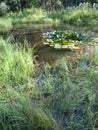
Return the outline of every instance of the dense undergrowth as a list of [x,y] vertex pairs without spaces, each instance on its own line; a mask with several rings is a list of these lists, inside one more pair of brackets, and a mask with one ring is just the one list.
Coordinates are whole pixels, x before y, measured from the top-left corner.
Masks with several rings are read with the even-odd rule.
[[[51,64],[47,63],[37,63],[33,54],[34,50],[25,42],[21,45],[20,41],[15,41],[11,38],[4,39],[0,37],[0,130],[97,130],[98,128],[98,73],[98,53],[94,53],[93,59],[89,58],[84,58],[78,55],[75,60],[68,61],[64,58],[58,59],[56,63],[52,66]],[[40,8],[34,8],[34,7],[17,12],[13,13],[9,13],[4,16],[0,17],[0,33],[9,33],[13,28],[24,27],[33,27],[37,24],[47,24],[55,26],[59,26],[61,28],[73,28],[83,30],[87,30],[91,29],[92,30],[97,31],[98,27],[98,8],[91,7],[84,5],[80,6],[67,8],[58,10],[46,11]],[[59,37],[53,35],[52,39],[55,40],[62,39],[63,32]],[[71,32],[70,37],[72,37],[75,35]],[[76,39],[81,37],[77,37],[78,33],[75,36]],[[66,33],[67,37],[70,36]]]
[[[33,27],[33,25],[38,24],[50,24],[50,25],[62,27],[62,26],[66,28],[70,28],[70,27],[89,30],[90,29],[97,30],[98,24],[98,11],[97,9],[92,7],[88,7],[87,5],[83,5],[76,7],[72,7],[64,9],[58,10],[49,11],[45,11],[45,10],[32,7],[33,8],[26,9],[17,13],[9,13],[5,16],[0,18],[0,32],[6,32],[10,30],[14,27],[25,27],[30,25],[30,27]],[[7,21],[6,23],[4,22]]]
[[[80,60],[74,60],[68,61],[64,58],[58,59],[56,63],[52,67],[49,63],[44,64],[41,70],[38,63],[34,62],[35,60],[33,55],[33,50],[25,44],[22,46],[18,42],[18,44],[9,38],[5,40],[1,38],[0,41],[0,129],[3,130],[96,130],[98,127],[98,91],[97,93],[98,87],[98,67],[97,69],[98,61],[98,55],[96,54],[92,60],[86,59],[86,62],[84,59]],[[85,69],[82,65],[85,61]]]
[[53,129],[55,128],[54,123],[55,125],[55,121],[53,121],[51,114],[49,114],[43,106],[42,103],[38,104],[38,102],[32,99],[33,94],[34,95],[37,95],[36,82],[36,81],[34,78],[35,73],[35,69],[33,61],[32,56],[33,53],[31,48],[27,48],[27,46],[22,46],[17,44],[9,40],[11,39],[3,40],[1,37],[0,42],[0,130],[44,130],[48,130],[49,126],[52,130],[53,127]]
[[[44,76],[44,81],[42,82],[40,87],[43,87],[42,92],[45,96],[47,92],[49,96],[50,95],[52,96],[48,97],[49,102],[46,101],[47,105],[51,111],[54,116],[55,119],[59,125],[59,129],[62,130],[80,130],[88,129],[92,130],[98,127],[97,125],[98,123],[98,108],[97,101],[98,103],[97,94],[97,81],[98,83],[96,76],[97,78],[98,71],[94,68],[90,66],[85,70],[81,69],[79,64],[74,61],[70,65],[65,63],[67,62],[63,59],[62,62],[60,59],[58,62],[54,68],[53,67],[52,73],[48,73],[50,72],[50,70],[49,66],[48,66]],[[76,70],[72,69],[72,64],[77,64]],[[70,69],[74,70],[74,73],[70,72]],[[46,80],[47,82],[49,84],[46,84]],[[44,93],[45,90],[45,95]]]

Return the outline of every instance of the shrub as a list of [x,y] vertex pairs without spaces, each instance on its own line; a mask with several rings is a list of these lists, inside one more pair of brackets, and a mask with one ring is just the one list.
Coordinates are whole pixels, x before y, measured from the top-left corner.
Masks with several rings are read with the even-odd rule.
[[13,11],[14,12],[20,10],[21,6],[20,4],[20,0],[11,0],[6,2],[9,7],[9,11]]
[[7,22],[5,19],[1,18],[0,19],[0,33],[4,33],[2,34],[9,32],[12,28],[12,24],[10,19],[7,19]]
[[3,16],[7,13],[8,7],[5,2],[1,2],[0,5],[0,16]]

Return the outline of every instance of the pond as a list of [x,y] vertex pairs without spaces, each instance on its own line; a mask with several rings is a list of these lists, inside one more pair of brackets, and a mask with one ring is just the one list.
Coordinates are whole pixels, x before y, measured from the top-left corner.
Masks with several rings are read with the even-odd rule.
[[[22,39],[24,40],[25,38],[29,41],[31,46],[35,46],[36,49],[35,54],[37,56],[37,60],[40,61],[42,61],[47,62],[45,61],[51,62],[55,61],[55,60],[60,58],[62,57],[66,57],[68,59],[73,59],[77,57],[77,54],[79,58],[80,54],[83,59],[83,57],[87,58],[86,57],[90,59],[96,54],[98,50],[98,46],[97,44],[95,45],[91,44],[93,45],[83,44],[79,45],[79,49],[73,50],[67,49],[61,50],[55,49],[52,47],[48,45],[44,45],[43,43],[43,39],[42,34],[44,34],[48,32],[50,32],[50,33],[55,31],[56,30],[60,30],[56,28],[53,28],[53,26],[49,26],[48,24],[48,26],[44,25],[38,26],[35,25],[35,28],[26,28],[14,29],[12,32],[12,33],[16,39],[19,38],[17,39]],[[97,33],[95,34],[94,32],[92,33],[93,32],[88,32],[89,34],[94,35],[98,36],[97,35]],[[94,38],[95,41],[94,42],[98,43],[98,38]],[[65,30],[67,29],[62,29]]]
[[[97,108],[89,103],[89,102],[92,103],[92,98],[89,99],[87,98],[92,96],[93,89],[92,86],[96,86],[97,84],[97,80],[93,82],[89,81],[89,77],[85,76],[88,71],[88,74],[90,70],[86,71],[86,69],[89,65],[93,64],[93,60],[92,60],[98,53],[98,39],[96,36],[93,40],[94,43],[96,43],[95,46],[92,42],[92,44],[79,44],[78,49],[72,50],[68,48],[66,49],[59,48],[61,49],[56,49],[48,44],[47,45],[43,44],[43,40],[42,34],[48,32],[55,31],[55,29],[53,28],[48,28],[34,29],[34,30],[30,28],[31,29],[22,29],[14,30],[13,33],[16,38],[20,36],[20,40],[24,39],[25,38],[30,41],[30,45],[32,46],[36,46],[34,56],[35,54],[37,62],[39,63],[38,67],[42,68],[36,71],[36,76],[38,88],[41,94],[43,95],[42,100],[44,100],[46,106],[48,107],[57,123],[60,129],[61,130],[71,130],[75,129],[80,130],[89,129],[91,122],[90,122],[88,113],[92,112],[94,115],[97,111]],[[66,61],[69,62],[68,70],[72,70],[67,75],[66,70],[67,66],[66,65]],[[44,66],[45,64],[43,63],[48,63],[53,67],[49,68],[51,66]],[[79,67],[81,67],[81,71],[78,71]],[[63,62],[59,61],[63,59],[65,61],[62,63]],[[89,120],[90,124],[85,121]],[[60,68],[60,64],[61,66],[63,68]],[[89,108],[91,110],[88,110],[88,106]],[[89,124],[89,126],[87,125],[85,124]],[[56,65],[57,62],[57,67]],[[80,64],[77,63],[82,63]],[[82,74],[81,72],[82,69]],[[91,75],[92,77],[92,72]]]

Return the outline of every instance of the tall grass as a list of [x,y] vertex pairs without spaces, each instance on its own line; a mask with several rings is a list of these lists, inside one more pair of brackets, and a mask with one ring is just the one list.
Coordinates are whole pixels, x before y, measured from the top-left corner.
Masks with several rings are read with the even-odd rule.
[[74,27],[82,29],[84,28],[85,29],[96,29],[96,28],[98,24],[97,20],[98,18],[98,10],[96,9],[91,8],[75,7],[71,7],[64,10],[63,8],[61,11],[57,11],[51,12],[49,13],[49,17],[53,18],[54,19],[59,19],[60,21],[60,23],[61,27],[63,23],[63,27],[65,24],[65,27],[68,27],[69,24],[69,27]]
[[12,28],[13,27],[11,22],[10,18],[6,19],[7,18],[0,18],[0,34],[4,34],[10,31]]
[[18,44],[13,43],[13,45],[8,42],[10,42],[8,38],[6,41],[1,38],[0,41],[0,71],[1,69],[0,73],[1,77],[0,83],[2,84],[13,85],[15,88],[15,84],[17,86],[19,84],[23,85],[28,82],[28,78],[29,78],[34,75],[34,66],[32,58],[32,49],[27,49],[24,47],[16,45]]
[[33,51],[31,48],[27,47],[27,43],[23,46],[11,41],[11,39],[9,39],[5,40],[1,38],[0,41],[0,129],[3,130],[29,130],[47,130],[50,128],[54,130],[55,129],[57,129],[56,124],[51,114],[43,107],[43,103],[41,101],[40,105],[37,100],[34,100],[34,95],[36,91],[37,93],[36,84],[36,79],[34,79],[35,75],[35,67],[33,61],[35,60],[31,57],[33,57]]
[[98,85],[98,78],[97,57],[98,57],[97,53],[93,61],[92,59],[93,64],[86,64],[86,68],[81,67],[84,60],[74,61],[69,62],[64,58],[58,59],[54,66],[49,65],[48,63],[44,64],[41,70],[35,68],[33,53],[33,50],[25,44],[22,46],[14,42],[9,39],[5,40],[1,38],[0,41],[0,129],[3,130],[25,130],[23,129],[30,130],[68,130],[66,129],[75,130],[94,130],[98,128],[98,91],[97,93]]
[[[5,32],[6,32],[12,29],[12,27],[23,27],[25,26],[30,27],[28,26],[33,27],[33,25],[38,24],[48,24],[61,27],[69,28],[73,27],[74,28],[78,28],[82,30],[85,29],[87,30],[88,29],[96,30],[98,25],[98,10],[95,8],[89,7],[80,6],[76,7],[72,7],[64,9],[58,10],[55,11],[55,10],[49,12],[39,8],[40,9],[36,8],[32,7],[33,8],[23,10],[21,13],[21,11],[17,13],[9,13],[5,16],[1,18],[0,19],[0,32],[4,32],[2,31],[5,30]],[[7,21],[6,23],[4,22]]]
[[[50,110],[58,124],[60,130],[68,130],[66,129],[75,130],[79,130],[90,129],[92,130],[98,127],[97,122],[98,124],[98,108],[97,101],[98,103],[97,94],[98,94],[96,90],[98,89],[97,82],[97,75],[95,75],[95,71],[98,71],[93,69],[92,70],[92,66],[87,67],[87,69],[83,71],[83,68],[81,72],[81,63],[77,62],[77,67],[75,67],[74,73],[71,72],[69,68],[73,68],[72,64],[68,63],[65,58],[58,60],[54,68],[51,68],[48,64],[47,66],[39,76],[40,80],[43,79],[39,86],[40,87],[40,91],[42,94],[42,98],[47,106]],[[43,97],[44,95],[44,99]]]

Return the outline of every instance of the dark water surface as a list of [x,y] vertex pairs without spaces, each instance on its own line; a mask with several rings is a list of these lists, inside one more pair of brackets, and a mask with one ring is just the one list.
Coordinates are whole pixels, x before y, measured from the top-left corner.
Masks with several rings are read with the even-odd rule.
[[[41,61],[46,62],[50,62],[50,63],[54,61],[55,62],[56,60],[61,58],[64,57],[68,60],[78,60],[76,59],[80,57],[82,58],[91,60],[89,59],[93,58],[98,52],[98,45],[95,46],[91,45],[80,45],[78,50],[76,50],[72,51],[67,49],[68,50],[57,50],[47,45],[43,45],[43,41],[42,34],[46,32],[50,32],[56,30],[60,30],[60,28],[54,27],[51,25],[35,25],[35,27],[27,28],[29,27],[24,28],[16,29],[13,30],[12,33],[16,39],[24,40],[25,38],[29,41],[31,46],[35,46],[36,50],[35,48],[35,54],[37,58],[36,58],[37,60],[43,62]],[[83,66],[87,65],[87,63],[83,61]],[[62,30],[66,30],[66,28],[61,28]],[[96,39],[94,40],[98,42],[98,37],[97,40]],[[96,35],[97,36],[98,36],[97,32]],[[87,61],[88,63],[88,60]]]

